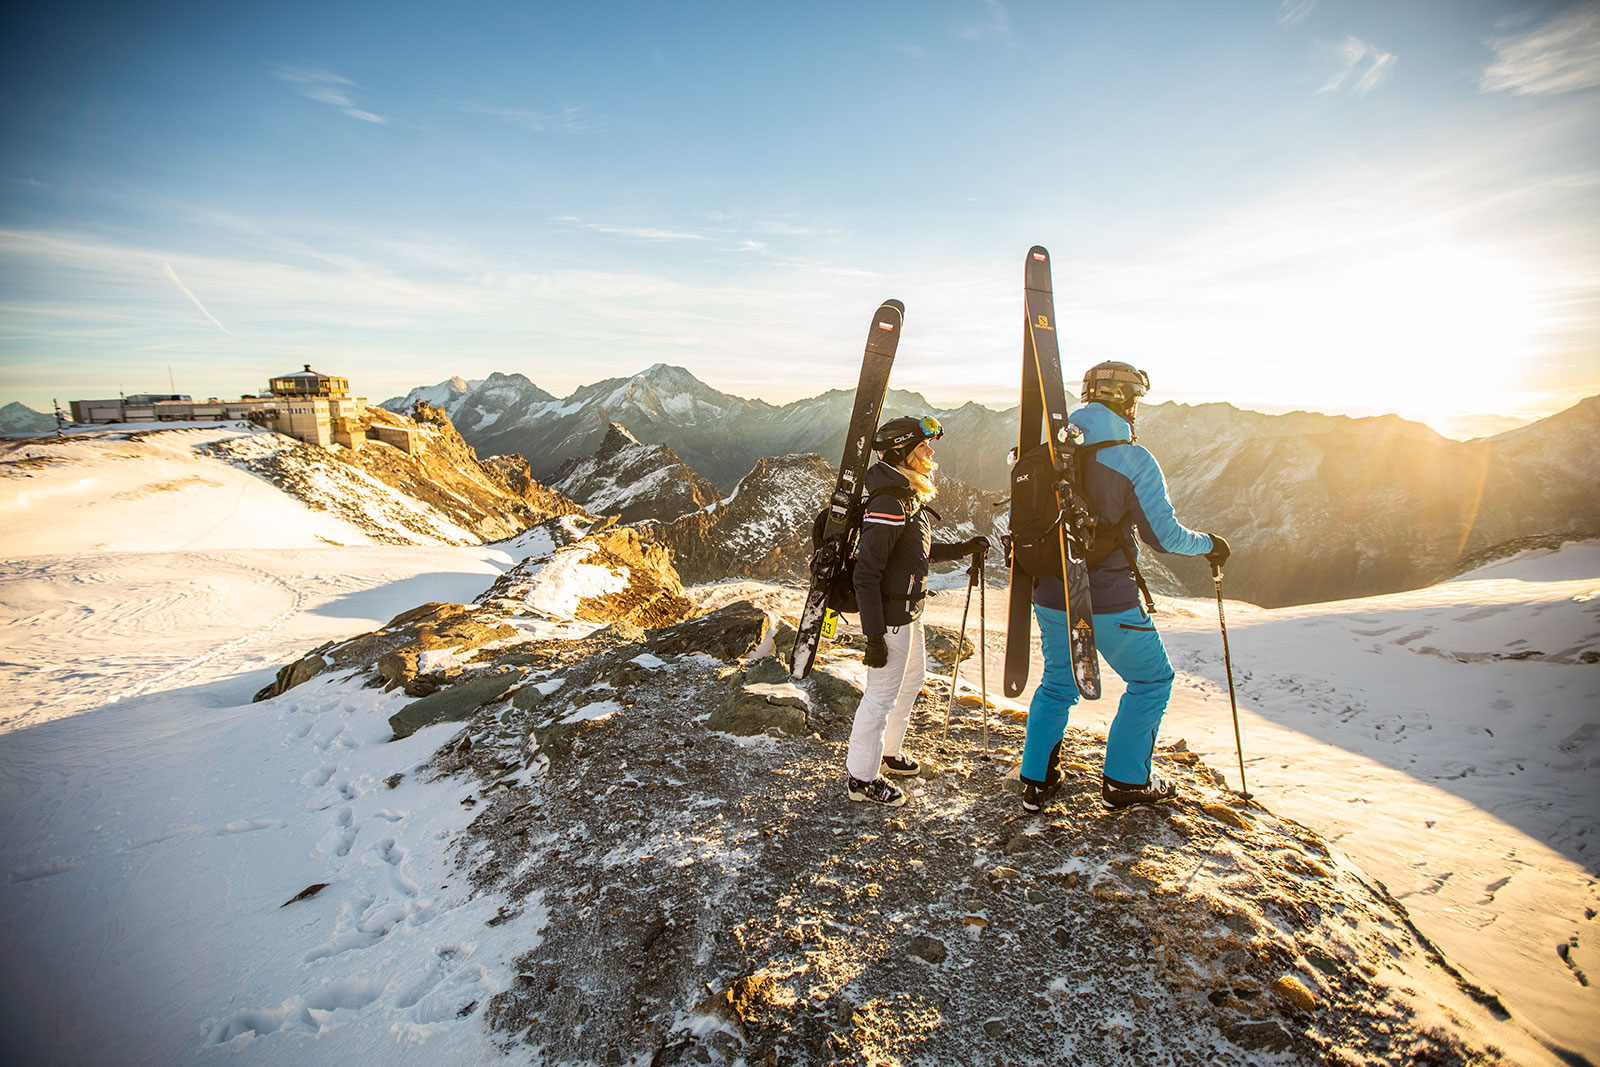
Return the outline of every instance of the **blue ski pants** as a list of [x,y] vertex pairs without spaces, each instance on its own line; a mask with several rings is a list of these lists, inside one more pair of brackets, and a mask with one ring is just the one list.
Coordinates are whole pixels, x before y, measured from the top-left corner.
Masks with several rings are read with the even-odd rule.
[[[1156,735],[1171,693],[1174,674],[1157,628],[1141,606],[1120,612],[1093,615],[1098,652],[1127,685],[1108,733],[1104,774],[1115,781],[1136,785],[1148,783]],[[1035,604],[1044,662],[1043,673],[1030,702],[1021,772],[1022,777],[1037,782],[1045,782],[1051,750],[1062,739],[1072,706],[1080,699],[1072,669],[1067,612]]]

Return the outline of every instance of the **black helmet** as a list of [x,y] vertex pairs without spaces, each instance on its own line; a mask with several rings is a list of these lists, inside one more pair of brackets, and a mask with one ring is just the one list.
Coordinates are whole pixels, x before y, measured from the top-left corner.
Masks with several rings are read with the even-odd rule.
[[1146,373],[1125,362],[1107,361],[1093,366],[1085,373],[1080,398],[1083,402],[1099,401],[1112,409],[1125,414],[1131,410],[1137,400],[1149,391],[1149,378]]
[[895,466],[900,465],[923,440],[942,438],[944,431],[937,419],[931,416],[916,417],[902,416],[890,420],[879,427],[872,448],[883,453],[883,460]]

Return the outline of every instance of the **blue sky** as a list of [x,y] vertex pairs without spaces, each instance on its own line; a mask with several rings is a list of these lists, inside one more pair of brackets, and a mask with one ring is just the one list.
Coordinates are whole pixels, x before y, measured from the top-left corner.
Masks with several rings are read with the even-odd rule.
[[303,363],[344,376],[375,401],[447,377],[519,371],[553,393],[662,362],[683,365],[719,390],[781,402],[851,384],[872,309],[892,295],[909,309],[895,383],[939,402],[1013,403],[1021,344],[1020,266],[1030,244],[1051,248],[1067,376],[1102,358],[1128,359],[1151,372],[1157,399],[1352,413],[1395,411],[1462,434],[1551,413],[1600,390],[1600,5],[1502,2],[960,3],[277,4],[38,5],[0,15],[0,398],[29,404],[147,390],[235,396]]

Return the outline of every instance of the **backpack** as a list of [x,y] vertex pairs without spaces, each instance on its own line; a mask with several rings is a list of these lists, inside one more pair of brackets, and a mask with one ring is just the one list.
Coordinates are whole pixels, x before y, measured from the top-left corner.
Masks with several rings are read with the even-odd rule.
[[[915,491],[908,487],[888,487],[864,494],[856,499],[848,513],[841,554],[843,561],[830,580],[827,593],[827,607],[838,614],[855,614],[860,611],[853,583],[856,555],[867,499],[880,493],[892,495],[906,507],[908,524],[920,505]],[[820,547],[830,509],[825,505],[814,520],[812,535],[813,556]]]
[[1120,547],[1152,614],[1155,607],[1131,551],[1123,541],[1121,530],[1114,526],[1100,526],[1083,495],[1084,471],[1090,453],[1127,442],[1107,441],[1089,445],[1064,444],[1064,470],[1056,471],[1049,442],[1041,443],[1018,457],[1011,470],[1011,527],[1008,545],[1010,563],[1033,578],[1064,578],[1062,554],[1058,532],[1069,517],[1062,509],[1056,495],[1057,482],[1065,482],[1071,526],[1078,535],[1086,566],[1094,566]]

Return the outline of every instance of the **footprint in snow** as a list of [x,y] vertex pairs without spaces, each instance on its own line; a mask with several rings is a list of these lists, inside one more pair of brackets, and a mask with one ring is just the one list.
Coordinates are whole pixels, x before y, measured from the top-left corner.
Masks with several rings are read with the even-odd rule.
[[408,854],[406,850],[397,845],[393,837],[383,839],[373,848],[390,868],[392,882],[396,888],[409,897],[417,897],[420,891],[419,886],[403,873],[401,868]]
[[388,935],[394,928],[407,920],[412,914],[413,906],[405,902],[386,901],[379,903],[368,903],[361,911],[360,917],[351,929],[336,934],[327,941],[301,956],[301,962],[307,964],[371,947]]
[[[402,1010],[413,1008],[446,979],[461,967],[474,951],[474,946],[462,943],[449,943],[438,947],[435,951],[434,958],[428,962],[421,977],[396,996],[392,1003],[394,1007]],[[418,1022],[441,1021],[430,1019],[417,1019]]]
[[340,1010],[358,1012],[381,997],[384,983],[380,977],[357,976],[332,982],[296,1002],[290,1001],[276,1009],[248,1009],[235,1012],[213,1024],[207,1033],[206,1044],[214,1046],[228,1044],[241,1038],[263,1036],[281,1031],[316,1034],[327,1028],[332,1017]]

